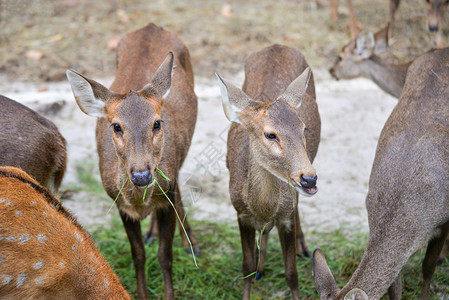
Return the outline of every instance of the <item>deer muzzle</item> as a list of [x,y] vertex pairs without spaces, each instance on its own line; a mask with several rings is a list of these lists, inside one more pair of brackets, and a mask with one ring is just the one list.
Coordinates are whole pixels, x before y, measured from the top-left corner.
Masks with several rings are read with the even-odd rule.
[[146,186],[153,182],[152,181],[153,177],[149,169],[144,171],[138,172],[132,172],[131,175],[131,181],[134,185],[139,186]]

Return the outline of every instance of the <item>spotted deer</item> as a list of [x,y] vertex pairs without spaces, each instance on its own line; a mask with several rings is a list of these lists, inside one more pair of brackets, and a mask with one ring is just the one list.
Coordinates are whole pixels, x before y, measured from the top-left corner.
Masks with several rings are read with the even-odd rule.
[[348,44],[343,47],[334,64],[329,71],[332,76],[336,79],[351,79],[359,77],[370,79],[378,85],[385,92],[397,98],[400,98],[405,81],[407,71],[412,61],[402,64],[395,64],[389,63],[378,55],[386,50],[388,45],[388,26],[374,34],[368,31],[363,31],[359,33],[355,39],[351,40]]
[[409,68],[403,92],[398,103],[384,126],[378,144],[369,183],[369,189],[366,202],[370,232],[367,246],[360,263],[349,282],[340,291],[321,251],[316,249],[313,258],[313,271],[315,284],[321,299],[378,299],[388,291],[390,299],[400,299],[402,291],[401,270],[412,254],[427,244],[427,250],[422,264],[423,278],[422,299],[428,299],[431,278],[434,272],[438,257],[449,231],[449,141],[449,48],[429,52],[417,58]]
[[245,81],[242,90],[218,76],[224,111],[227,117],[232,123],[228,134],[227,155],[227,164],[230,174],[230,191],[231,201],[237,212],[242,246],[244,284],[243,299],[249,299],[252,279],[256,270],[260,273],[257,262],[255,244],[255,231],[263,231],[266,235],[275,225],[278,229],[283,252],[285,268],[285,277],[294,299],[299,299],[295,249],[298,242],[297,235],[301,230],[297,206],[298,202],[298,192],[306,196],[314,195],[317,191],[316,182],[317,178],[315,170],[311,164],[316,154],[320,137],[320,119],[316,102],[313,76],[304,57],[299,50],[279,45],[273,45],[250,55],[245,62]]
[[0,167],[0,298],[7,299],[131,299],[104,257],[99,252],[92,238],[73,217],[50,192],[22,170],[14,167]]
[[[117,66],[116,77],[109,90],[100,84],[73,71],[66,71],[75,97],[81,110],[91,116],[98,118],[96,132],[97,145],[100,161],[100,171],[104,187],[109,196],[116,201],[131,247],[137,280],[138,299],[148,298],[145,273],[145,254],[140,221],[152,212],[156,215],[159,232],[159,243],[158,258],[163,272],[165,299],[174,299],[172,276],[172,246],[173,236],[176,226],[176,215],[166,196],[182,210],[181,198],[177,181],[178,174],[189,149],[196,121],[197,111],[197,99],[193,89],[194,79],[188,50],[176,35],[153,24],[127,34],[121,41],[117,50]],[[190,236],[189,224],[184,221],[187,232]],[[158,170],[171,180],[164,180]]]
[[63,178],[66,168],[67,155],[66,150],[66,142],[54,123],[27,107],[7,97],[0,95],[0,126],[2,129],[0,132],[0,166],[14,166],[22,169],[36,179],[40,184],[45,186],[54,193],[57,193]]

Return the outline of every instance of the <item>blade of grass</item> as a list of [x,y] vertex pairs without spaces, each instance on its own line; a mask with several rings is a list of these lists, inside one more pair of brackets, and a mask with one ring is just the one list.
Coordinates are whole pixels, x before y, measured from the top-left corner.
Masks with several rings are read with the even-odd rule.
[[269,223],[268,221],[263,227],[260,233],[259,238],[260,239],[256,239],[256,245],[258,249],[258,260],[257,264],[256,271],[253,272],[247,275],[242,277],[241,279],[244,279],[256,274],[257,274],[257,270],[259,269],[260,261],[260,255],[261,247],[260,249],[262,237],[266,227]]
[[126,179],[123,183],[121,188],[120,188],[119,192],[116,197],[113,203],[107,212],[108,215],[110,211],[116,202],[123,189],[125,185],[128,181],[129,178],[127,176]]
[[175,212],[177,218],[184,233],[185,234],[189,244],[192,254],[193,259],[196,267],[198,268],[198,266],[193,248],[193,246],[188,235],[176,209],[173,203],[167,195],[163,190],[158,181],[155,177],[154,180],[157,185],[169,202],[173,208]]

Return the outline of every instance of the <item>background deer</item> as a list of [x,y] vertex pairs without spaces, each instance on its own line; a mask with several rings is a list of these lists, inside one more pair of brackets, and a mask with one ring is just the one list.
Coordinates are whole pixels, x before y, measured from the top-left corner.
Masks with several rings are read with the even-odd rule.
[[412,61],[402,64],[392,64],[377,55],[386,50],[388,45],[388,26],[374,34],[368,31],[363,31],[358,34],[357,37],[344,46],[337,58],[336,61],[329,71],[332,76],[336,79],[351,79],[359,77],[370,79],[376,83],[383,91],[397,98],[400,98],[405,81],[407,71]]
[[[152,180],[157,177],[158,183],[169,198],[180,207],[181,199],[177,182],[178,173],[187,154],[195,126],[197,111],[197,99],[193,89],[193,74],[188,50],[177,36],[153,24],[143,28],[125,35],[117,50],[117,66],[116,77],[109,90],[98,83],[72,71],[67,71],[67,75],[72,86],[75,98],[82,111],[91,116],[98,117],[96,133],[101,175],[104,187],[109,196],[114,199],[118,196],[116,203],[131,245],[132,254],[136,271],[139,300],[147,298],[147,291],[145,273],[145,251],[142,237],[140,221],[153,211],[156,215],[159,229],[159,246],[158,257],[163,273],[165,298],[174,299],[172,276],[172,244],[176,223],[176,216],[165,195]],[[161,170],[171,181],[165,181],[155,170]],[[189,224],[185,221],[186,230],[190,233]],[[145,187],[149,187],[144,200]],[[174,64],[177,68],[172,72]]]
[[99,253],[91,237],[51,193],[23,171],[14,167],[0,167],[0,298],[5,299],[131,299],[103,256]]
[[313,77],[305,59],[299,50],[279,45],[273,45],[249,56],[245,63],[245,79],[243,91],[219,77],[220,86],[225,114],[232,123],[228,136],[227,164],[230,174],[230,189],[231,201],[237,212],[242,245],[244,285],[243,299],[249,299],[252,279],[257,268],[255,242],[255,230],[268,233],[273,227],[277,226],[282,247],[285,267],[285,277],[291,290],[293,299],[298,299],[298,279],[296,267],[296,228],[300,223],[297,209],[298,193],[309,196],[316,193],[316,173],[311,163],[316,154],[320,137],[320,120],[316,102]]
[[[339,290],[327,265],[323,254],[318,249],[314,254],[314,280],[321,299],[379,299],[387,290],[391,299],[400,299],[402,290],[400,271],[413,253],[427,244],[427,249],[423,263],[423,280],[422,299],[428,299],[431,278],[434,272],[437,260],[449,230],[449,147],[449,48],[429,52],[417,58],[409,68],[403,94],[384,127],[380,136],[369,184],[369,190],[366,201],[370,232],[368,244],[361,262],[350,280],[343,289]],[[349,294],[356,295],[362,298],[349,298]]]
[[0,95],[0,126],[3,130],[0,130],[0,166],[14,166],[23,169],[40,183],[48,188],[54,193],[58,191],[66,169],[67,154],[66,153],[66,142],[64,138],[58,130],[54,123],[27,107],[11,99]]

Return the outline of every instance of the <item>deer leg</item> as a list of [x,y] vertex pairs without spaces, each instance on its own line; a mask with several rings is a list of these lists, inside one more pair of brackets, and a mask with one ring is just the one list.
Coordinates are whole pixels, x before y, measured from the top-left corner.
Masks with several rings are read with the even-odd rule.
[[354,9],[353,7],[352,0],[347,0],[348,10],[349,8],[350,26],[350,30],[351,38],[355,38],[361,30],[362,28],[363,30],[363,25],[359,22],[356,20],[355,15]]
[[295,217],[296,237],[296,253],[297,255],[301,255],[305,257],[311,258],[311,255],[308,249],[308,247],[305,241],[304,234],[301,227],[299,213],[298,209],[297,208]]
[[443,262],[449,251],[449,232],[448,235],[446,238],[446,240],[442,250],[439,256],[438,261],[437,263],[440,264]]
[[250,295],[251,285],[254,275],[248,276],[256,270],[255,249],[255,230],[252,226],[245,224],[242,220],[238,219],[241,240],[243,259],[243,271],[244,281],[243,300],[250,300]]
[[398,276],[389,288],[388,291],[388,295],[390,300],[400,300],[402,295],[402,275],[400,272]]
[[332,21],[335,22],[337,21],[338,17],[338,0],[330,0],[330,16]]
[[150,220],[150,224],[146,233],[144,237],[144,241],[147,245],[151,245],[155,239],[158,235],[158,230],[156,218],[152,215]]
[[449,222],[442,226],[440,234],[431,240],[429,241],[426,252],[423,262],[422,268],[423,276],[423,286],[421,295],[421,299],[428,299],[429,292],[430,288],[430,282],[435,270],[438,257],[442,249],[448,233],[449,229]]
[[256,257],[257,271],[255,279],[259,280],[263,277],[264,267],[264,263],[266,256],[267,250],[267,246],[269,234],[268,232],[264,232],[262,235],[260,243],[260,252],[258,248],[256,251]]
[[145,272],[145,251],[142,236],[140,221],[133,220],[128,217],[125,213],[120,211],[120,216],[124,225],[131,247],[132,256],[134,265],[136,270],[137,288],[137,294],[139,300],[148,299]]
[[179,232],[182,239],[182,241],[183,245],[186,250],[187,253],[191,254],[191,250],[187,237],[185,233],[187,233],[189,239],[192,244],[193,251],[196,256],[200,256],[200,251],[198,247],[196,245],[197,242],[195,238],[192,233],[190,225],[187,219],[187,218],[183,205],[181,196],[178,185],[176,185],[175,196],[175,205],[176,209],[185,229],[184,233],[183,227],[179,224]]
[[[297,300],[299,299],[298,281],[298,277],[296,265],[296,248],[295,244],[296,236],[294,223],[289,228],[283,227],[278,227],[279,237],[281,244],[283,254],[285,271],[285,276],[287,283],[291,290],[292,295],[292,299]],[[295,216],[292,216],[292,221],[294,221]]]
[[[177,222],[175,213],[172,207],[167,207],[156,211],[156,214],[159,231],[159,240],[158,259],[163,273],[164,289],[165,299],[175,299],[174,295],[172,273],[172,268],[173,256],[172,247],[175,229],[176,229],[176,222]],[[170,193],[170,197],[173,202],[173,193]]]

